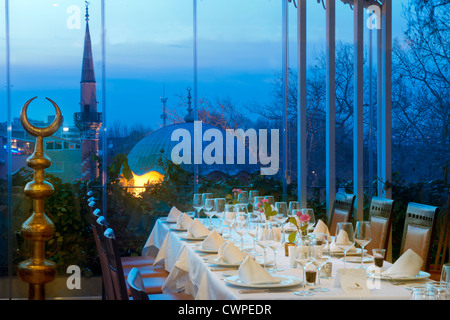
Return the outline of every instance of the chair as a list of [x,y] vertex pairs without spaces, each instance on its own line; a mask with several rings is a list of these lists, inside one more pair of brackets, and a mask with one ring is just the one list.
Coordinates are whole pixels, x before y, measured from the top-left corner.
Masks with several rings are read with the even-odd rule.
[[429,271],[431,274],[431,279],[436,280],[440,280],[442,269],[442,265],[448,261],[447,254],[449,250],[450,244],[450,192],[447,199],[446,209],[443,213],[442,218],[442,223],[439,229],[439,237],[436,255],[434,263],[430,265]]
[[332,211],[330,215],[329,229],[331,236],[335,235],[337,223],[342,222],[347,222],[351,221],[355,199],[355,195],[342,192],[337,192],[336,195]]
[[431,255],[432,240],[434,235],[436,223],[436,219],[438,212],[438,208],[433,206],[410,202],[407,208],[401,245],[400,254],[402,254],[410,249],[417,253],[424,261],[422,268],[423,271],[427,271],[429,267]]
[[[116,239],[113,231],[111,228],[107,228],[104,233],[104,237],[107,247],[107,251],[108,263],[112,281],[115,293],[115,300],[128,300],[128,297],[131,293],[126,283],[123,268],[120,257],[118,251],[118,247]],[[150,278],[144,278],[145,293],[149,294],[162,293],[162,287],[167,277],[148,277]]]
[[372,249],[379,248],[388,250],[389,237],[391,229],[392,223],[393,212],[395,201],[393,200],[377,197],[373,197],[370,204],[369,213],[369,219],[371,228],[372,238],[371,243],[370,241],[364,249],[367,249],[369,254],[372,254]]
[[145,291],[145,286],[139,268],[132,268],[127,279],[127,283],[130,289],[131,296],[133,300],[193,300],[192,296],[187,294],[181,293],[154,294],[148,295]]

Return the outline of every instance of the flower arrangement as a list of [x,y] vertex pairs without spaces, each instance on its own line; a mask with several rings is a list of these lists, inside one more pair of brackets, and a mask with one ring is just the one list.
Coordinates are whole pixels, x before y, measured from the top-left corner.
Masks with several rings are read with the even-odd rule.
[[257,203],[257,210],[260,212],[265,214],[266,220],[269,220],[271,216],[275,216],[277,213],[277,211],[272,208],[272,207],[267,199],[262,199],[262,201]]
[[231,204],[236,205],[234,204],[240,203],[240,201],[242,190],[240,189],[236,189],[236,188],[232,190],[232,194],[228,194],[226,197],[227,200],[231,201]]
[[307,231],[308,223],[310,220],[310,216],[307,214],[303,214],[302,210],[298,210],[296,214],[296,217],[290,217],[288,221],[289,222],[294,225],[297,229],[298,230],[293,232],[289,235],[288,240],[292,243],[294,243],[296,238],[297,234],[300,234],[304,236],[307,235]]

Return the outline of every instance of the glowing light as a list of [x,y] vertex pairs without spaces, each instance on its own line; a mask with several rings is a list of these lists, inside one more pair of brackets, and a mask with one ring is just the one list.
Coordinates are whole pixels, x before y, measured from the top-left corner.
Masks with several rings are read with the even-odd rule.
[[134,194],[137,195],[145,190],[144,186],[149,185],[155,184],[160,182],[164,179],[164,175],[163,175],[158,172],[154,171],[149,172],[142,175],[137,175],[133,173],[133,177],[132,179],[128,181],[125,178],[121,179],[121,184],[125,186],[131,187],[135,187],[133,188],[129,188],[129,192]]

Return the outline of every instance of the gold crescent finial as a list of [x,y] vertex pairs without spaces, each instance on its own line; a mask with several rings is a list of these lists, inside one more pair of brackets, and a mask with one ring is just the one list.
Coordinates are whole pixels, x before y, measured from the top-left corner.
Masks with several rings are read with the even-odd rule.
[[56,103],[47,97],[46,99],[52,103],[55,109],[56,114],[54,119],[50,126],[43,128],[32,125],[29,121],[27,117],[27,111],[29,104],[38,97],[33,97],[26,102],[23,107],[21,113],[20,117],[22,125],[27,132],[33,136],[47,137],[52,135],[58,130],[62,123],[62,118],[60,109]]

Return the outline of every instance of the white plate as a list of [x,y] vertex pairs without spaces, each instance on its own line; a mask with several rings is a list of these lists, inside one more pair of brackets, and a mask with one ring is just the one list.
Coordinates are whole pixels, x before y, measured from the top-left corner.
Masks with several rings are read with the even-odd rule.
[[218,253],[218,250],[205,249],[200,246],[202,245],[196,245],[192,247],[195,248],[193,249],[199,252],[208,253]]
[[187,231],[187,229],[183,228],[172,227],[168,229],[174,231],[179,231],[184,232],[182,231]]
[[[225,267],[239,267],[241,263],[237,264],[233,264],[225,263],[218,262],[218,257],[214,258],[209,258],[205,259],[205,262],[211,264],[218,266]],[[261,265],[264,266],[264,260],[262,259],[256,259],[255,261]],[[266,265],[270,265],[273,264],[273,261],[268,261],[267,260]]]
[[178,222],[174,220],[167,220],[167,217],[160,217],[162,218],[158,218],[160,219],[162,223],[166,223],[171,224]]
[[273,284],[268,283],[264,284],[253,284],[255,285],[243,283],[239,278],[239,275],[236,275],[225,278],[224,277],[224,281],[229,284],[241,287],[250,288],[281,288],[294,286],[298,285],[302,283],[299,279],[293,277],[277,275],[273,276],[273,277],[278,279],[282,281],[278,283],[271,283]]
[[[356,248],[356,250],[352,250],[347,252],[346,256],[348,257],[350,256],[361,255],[361,248]],[[331,251],[329,252],[333,255],[340,256],[344,256],[344,253],[341,251]],[[367,251],[368,250],[364,250],[365,254]]]
[[[347,255],[346,259],[346,262],[355,263],[361,263],[361,257],[356,255],[354,256],[348,257]],[[363,263],[369,263],[373,262],[373,257],[365,256],[363,259]],[[344,258],[341,258],[342,261],[344,261]]]
[[200,238],[184,235],[180,236],[181,241],[182,240],[195,241],[203,241],[206,237],[207,236],[203,237],[198,237]]
[[425,279],[430,277],[430,274],[426,272],[422,271],[419,271],[419,274],[416,275],[411,277],[390,277],[384,276],[380,273],[369,273],[368,275],[370,278],[384,280],[394,280],[405,281],[418,280]]

